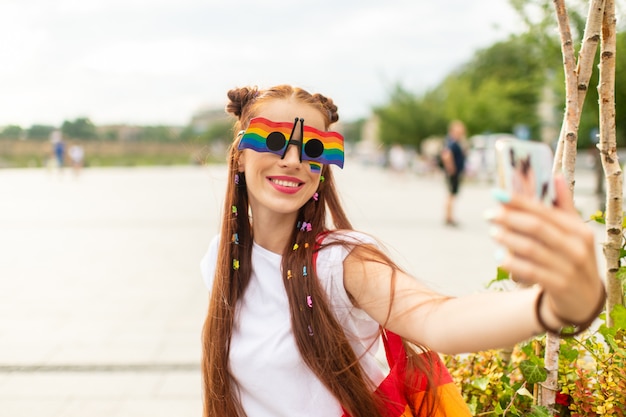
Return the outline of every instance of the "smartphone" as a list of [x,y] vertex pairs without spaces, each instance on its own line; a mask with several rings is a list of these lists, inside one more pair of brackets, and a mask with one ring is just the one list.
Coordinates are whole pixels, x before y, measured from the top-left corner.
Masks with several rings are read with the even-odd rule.
[[546,143],[515,139],[500,139],[495,142],[497,183],[498,187],[512,194],[519,194],[537,198],[548,205],[553,205],[555,196],[552,177],[553,155],[551,148]]

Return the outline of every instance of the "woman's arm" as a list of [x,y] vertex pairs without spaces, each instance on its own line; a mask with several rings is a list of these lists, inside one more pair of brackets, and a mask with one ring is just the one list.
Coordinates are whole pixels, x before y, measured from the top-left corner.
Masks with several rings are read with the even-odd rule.
[[[358,307],[363,309],[374,319],[390,330],[408,339],[442,353],[453,354],[509,346],[542,331],[534,316],[534,303],[539,292],[535,289],[510,292],[491,292],[453,298],[436,293],[425,287],[412,277],[400,271],[396,271],[392,289],[392,269],[386,265],[373,261],[362,261],[361,248],[357,248],[344,260],[344,285]],[[390,302],[393,290],[393,303]]]
[[557,205],[552,208],[530,199],[515,197],[505,203],[492,220],[500,229],[494,238],[508,250],[508,255],[503,264],[518,280],[531,285],[538,284],[533,288],[509,292],[494,292],[451,298],[432,291],[402,271],[395,272],[385,263],[367,259],[368,250],[358,247],[344,260],[344,285],[356,304],[377,321],[396,333],[443,353],[457,353],[509,346],[544,331],[537,319],[535,307],[540,287],[544,289],[546,294],[539,312],[545,323],[553,329],[565,324],[556,316],[576,322],[583,322],[593,314],[603,291],[596,262],[593,235],[576,213],[566,186],[561,178],[556,181]]

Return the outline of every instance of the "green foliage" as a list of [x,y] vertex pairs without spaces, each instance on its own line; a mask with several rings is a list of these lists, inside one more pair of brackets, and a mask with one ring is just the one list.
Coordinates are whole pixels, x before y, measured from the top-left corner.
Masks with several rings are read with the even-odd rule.
[[437,102],[435,97],[428,94],[420,98],[407,91],[402,86],[397,85],[391,95],[389,103],[385,106],[374,109],[374,113],[378,116],[380,122],[379,129],[379,138],[383,144],[388,145],[398,144],[413,147],[419,151],[419,146],[423,139],[434,135],[445,136],[447,123],[441,111],[441,103]]
[[460,389],[473,414],[487,416],[593,416],[626,417],[626,410],[623,406],[626,402],[626,326],[626,308],[618,304],[611,313],[616,325],[610,329],[603,323],[597,331],[588,331],[577,337],[560,341],[558,386],[560,390],[556,397],[555,414],[550,414],[546,408],[537,406],[532,393],[533,385],[545,382],[547,374],[543,366],[543,358],[546,338],[540,337],[515,347],[510,357],[507,352],[494,350],[475,353],[468,355],[444,356],[445,361],[455,382]]
[[538,134],[539,122],[536,108],[545,79],[545,64],[536,53],[536,49],[528,36],[513,36],[505,41],[497,43],[476,53],[473,59],[445,80],[439,88],[441,97],[445,98],[444,112],[448,119],[457,118],[464,120],[470,132],[511,132],[514,126],[521,123],[529,126],[536,138]]
[[20,126],[16,125],[9,125],[4,128],[0,133],[0,138],[7,139],[18,139],[22,137],[24,133],[24,131]]
[[[554,49],[560,54],[560,44],[558,38],[558,32],[555,30],[556,26],[554,4],[553,0],[509,0],[509,3],[518,14],[525,25],[527,29],[527,33],[532,34],[535,43],[539,48],[539,52],[545,51],[549,48]],[[588,1],[584,0],[568,0],[567,5],[573,40],[581,39],[584,31],[588,9]]]
[[191,125],[187,125],[180,133],[179,136],[179,140],[182,142],[188,142],[197,141],[198,137],[200,136]]
[[524,124],[530,127],[536,138],[540,124],[536,109],[545,80],[545,63],[535,54],[536,49],[527,36],[516,36],[477,52],[472,60],[444,79],[440,85],[420,96],[413,94],[398,86],[391,92],[388,104],[374,110],[380,121],[380,138],[383,143],[389,145],[397,143],[418,148],[422,140],[430,136],[445,136],[447,123],[452,119],[464,120],[470,134],[484,132],[510,132],[516,124]]
[[[624,417],[626,411],[623,407],[626,402],[626,346],[624,339],[624,330],[615,327],[610,332],[603,323],[598,334],[588,333],[577,339],[571,339],[562,342],[561,349],[566,351],[577,350],[578,356],[561,354],[559,366],[559,383],[562,395],[569,398],[568,408],[572,415],[596,415]],[[622,305],[615,308],[623,309]]]
[[538,357],[531,357],[531,359],[521,361],[519,365],[521,371],[524,377],[529,384],[534,384],[542,382],[546,380],[547,376],[547,372]]
[[61,131],[63,135],[68,138],[79,139],[97,139],[97,134],[96,127],[89,118],[82,117],[76,119],[73,121],[64,121],[61,127]]
[[618,143],[619,146],[626,146],[626,119],[624,116],[626,113],[626,82],[623,81],[626,80],[626,31],[617,34],[616,67],[615,99],[616,123],[616,127]]
[[547,407],[540,406],[532,406],[530,412],[525,416],[530,417],[552,417],[551,411],[546,408]]
[[231,141],[233,136],[233,121],[226,119],[228,120],[217,121],[211,124],[207,130],[203,133],[195,137],[195,142],[204,143],[211,144],[209,143],[222,142],[227,143]]
[[171,128],[167,126],[158,125],[160,126],[146,126],[142,127],[139,133],[137,138],[139,141],[160,142],[172,142],[177,140],[177,136],[175,131]]
[[525,354],[520,349],[516,349],[509,360],[503,352],[492,350],[467,355],[445,356],[445,361],[455,382],[460,389],[465,401],[468,405],[473,415],[487,415],[492,416],[503,415],[505,409],[508,416],[521,416],[532,408],[532,397],[529,393],[523,380],[523,376],[519,366],[520,361],[526,358]]
[[509,272],[504,269],[498,266],[497,270],[496,277],[486,284],[487,288],[492,288],[496,285],[495,284],[503,282],[508,281],[510,280],[510,276]]
[[55,126],[33,124],[30,128],[28,128],[26,132],[26,136],[28,139],[39,140],[48,140],[51,132],[55,130]]
[[[556,75],[553,80],[552,87],[558,98],[558,111],[562,111],[565,105],[564,76],[562,68],[562,56],[559,36],[555,28],[554,8],[552,0],[508,0],[512,7],[517,11],[527,28],[526,37],[534,52],[544,63],[551,73]],[[592,145],[599,120],[597,87],[599,82],[598,69],[600,46],[593,67],[593,71],[582,112],[578,135],[578,145],[584,148]],[[616,114],[620,115],[626,113],[626,84],[619,81],[626,78],[626,34],[623,30],[617,33],[615,100]],[[589,2],[582,0],[572,0],[567,3],[568,13],[575,49],[579,52],[583,37]],[[622,146],[626,145],[626,119],[622,117],[617,117],[616,122],[618,145]],[[620,14],[620,7],[619,1],[616,13]],[[623,1],[621,7],[625,7]]]
[[[470,134],[489,132],[511,132],[516,125],[523,124],[529,126],[532,137],[539,138],[541,123],[537,111],[544,87],[550,88],[556,95],[555,113],[563,114],[565,104],[563,65],[559,34],[555,29],[553,0],[509,0],[527,27],[527,32],[509,38],[476,52],[471,60],[443,80],[439,85],[423,94],[412,94],[398,85],[392,90],[387,104],[374,110],[380,121],[380,140],[387,145],[398,143],[418,148],[423,139],[430,136],[444,136],[446,123],[454,118],[464,120]],[[578,145],[583,148],[591,146],[598,128],[598,58],[596,58],[581,118],[578,135]],[[617,115],[626,113],[626,84],[618,81],[626,78],[626,32],[617,33],[615,102]],[[578,0],[568,3],[568,12],[576,49],[580,48],[586,22],[588,2]],[[618,144],[622,146],[626,143],[626,118],[617,116],[616,125]]]

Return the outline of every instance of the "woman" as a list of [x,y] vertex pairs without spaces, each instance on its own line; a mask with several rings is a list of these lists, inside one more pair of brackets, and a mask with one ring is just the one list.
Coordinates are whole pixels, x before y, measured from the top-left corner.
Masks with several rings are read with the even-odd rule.
[[[499,229],[494,238],[510,252],[502,265],[524,282],[536,286],[515,292],[479,294],[458,298],[447,297],[430,290],[396,266],[371,237],[354,231],[339,202],[330,165],[343,166],[343,143],[341,137],[328,129],[338,119],[337,108],[329,98],[284,85],[268,89],[244,88],[229,90],[227,112],[236,116],[235,137],[228,156],[229,180],[220,235],[213,240],[202,264],[203,277],[212,294],[203,334],[204,416],[342,416],[382,416],[385,405],[372,393],[385,377],[375,358],[381,326],[418,346],[449,354],[507,346],[550,329],[555,330],[568,323],[586,323],[597,316],[596,306],[604,299],[604,288],[598,275],[591,232],[578,218],[563,180],[556,180],[557,202],[553,209],[521,197],[497,194],[502,207],[489,218]],[[405,344],[411,365],[423,370],[427,367],[419,350]],[[431,376],[428,391],[434,392]]]

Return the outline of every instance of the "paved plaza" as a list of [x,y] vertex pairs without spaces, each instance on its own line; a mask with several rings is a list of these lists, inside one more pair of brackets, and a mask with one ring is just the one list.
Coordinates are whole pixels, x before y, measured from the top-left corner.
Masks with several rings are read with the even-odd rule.
[[[218,226],[225,179],[225,166],[191,167],[90,168],[76,178],[70,170],[60,173],[40,169],[0,170],[0,417],[82,417],[201,416],[200,333],[207,306],[207,294],[200,277],[199,262]],[[346,171],[335,170],[342,197],[355,227],[379,237],[402,267],[438,290],[455,296],[480,291],[495,274],[496,264],[493,255],[496,248],[488,236],[489,225],[481,218],[485,210],[496,205],[489,194],[493,185],[482,182],[464,183],[457,207],[461,228],[448,228],[443,225],[444,181],[437,175],[398,174],[348,161]],[[585,218],[597,208],[590,170],[578,173],[576,202]],[[604,229],[596,225],[599,254]]]

